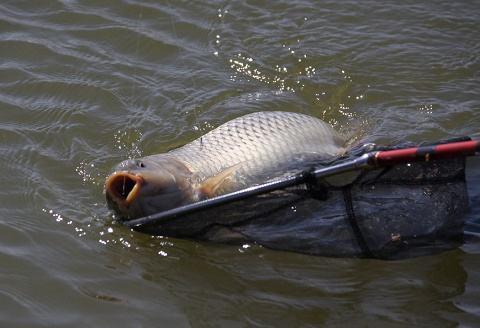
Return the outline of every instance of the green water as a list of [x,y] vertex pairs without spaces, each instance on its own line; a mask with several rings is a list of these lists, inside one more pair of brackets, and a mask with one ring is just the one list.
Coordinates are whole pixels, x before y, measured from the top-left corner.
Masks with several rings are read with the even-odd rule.
[[467,216],[467,241],[462,248],[436,255],[393,262],[370,260],[322,258],[269,250],[254,245],[234,246],[146,236],[131,231],[113,222],[102,193],[104,180],[111,167],[123,159],[162,152],[185,143],[232,118],[258,110],[285,110],[306,113],[326,120],[353,142],[395,143],[401,141],[424,141],[463,135],[480,135],[480,4],[476,1],[341,1],[139,1],[78,1],[74,0],[0,1],[0,182],[0,326],[5,327],[175,327],[418,326],[477,326],[480,318],[480,187],[480,162],[469,167],[471,211]]

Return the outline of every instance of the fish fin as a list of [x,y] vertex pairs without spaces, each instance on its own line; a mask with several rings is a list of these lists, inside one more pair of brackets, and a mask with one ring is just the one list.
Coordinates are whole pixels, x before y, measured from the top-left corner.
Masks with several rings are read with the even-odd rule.
[[222,188],[228,188],[231,183],[233,182],[231,178],[240,166],[243,163],[239,163],[225,169],[214,176],[208,178],[202,182],[200,188],[199,188],[202,195],[207,198],[215,196],[217,191]]
[[336,153],[335,156],[344,156],[347,152],[347,148],[342,148],[344,147],[340,148],[339,149]]

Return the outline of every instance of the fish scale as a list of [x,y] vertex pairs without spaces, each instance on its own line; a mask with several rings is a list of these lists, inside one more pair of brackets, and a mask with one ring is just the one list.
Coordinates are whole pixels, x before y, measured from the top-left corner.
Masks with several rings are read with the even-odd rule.
[[235,119],[224,124],[186,145],[169,152],[168,154],[184,163],[196,174],[205,178],[213,176],[226,169],[235,165],[239,165],[238,171],[245,173],[255,169],[264,171],[278,166],[283,162],[291,159],[297,154],[312,154],[322,158],[338,155],[343,149],[344,139],[326,123],[316,118],[304,114],[287,112],[272,112],[257,112]]

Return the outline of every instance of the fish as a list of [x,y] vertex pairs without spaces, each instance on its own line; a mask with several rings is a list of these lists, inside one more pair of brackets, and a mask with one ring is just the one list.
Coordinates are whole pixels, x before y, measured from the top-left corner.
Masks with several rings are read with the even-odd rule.
[[276,111],[263,111],[249,114],[236,118],[223,124],[188,144],[164,153],[147,156],[142,158],[125,160],[116,166],[105,181],[105,193],[108,207],[115,213],[115,217],[121,220],[131,220],[224,194],[277,178],[322,161],[337,157],[345,152],[345,139],[327,123],[315,117],[299,113]]

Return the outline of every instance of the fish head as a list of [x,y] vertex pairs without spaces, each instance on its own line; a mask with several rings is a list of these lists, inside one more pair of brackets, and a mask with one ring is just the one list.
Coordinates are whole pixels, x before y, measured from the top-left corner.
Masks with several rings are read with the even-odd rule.
[[152,158],[146,157],[142,159],[127,160],[122,162],[116,166],[113,172],[106,180],[105,187],[105,191],[108,207],[114,211],[120,220],[130,220],[164,211],[184,204],[189,201],[192,196],[191,186],[189,182],[190,172],[182,163],[170,158]]

